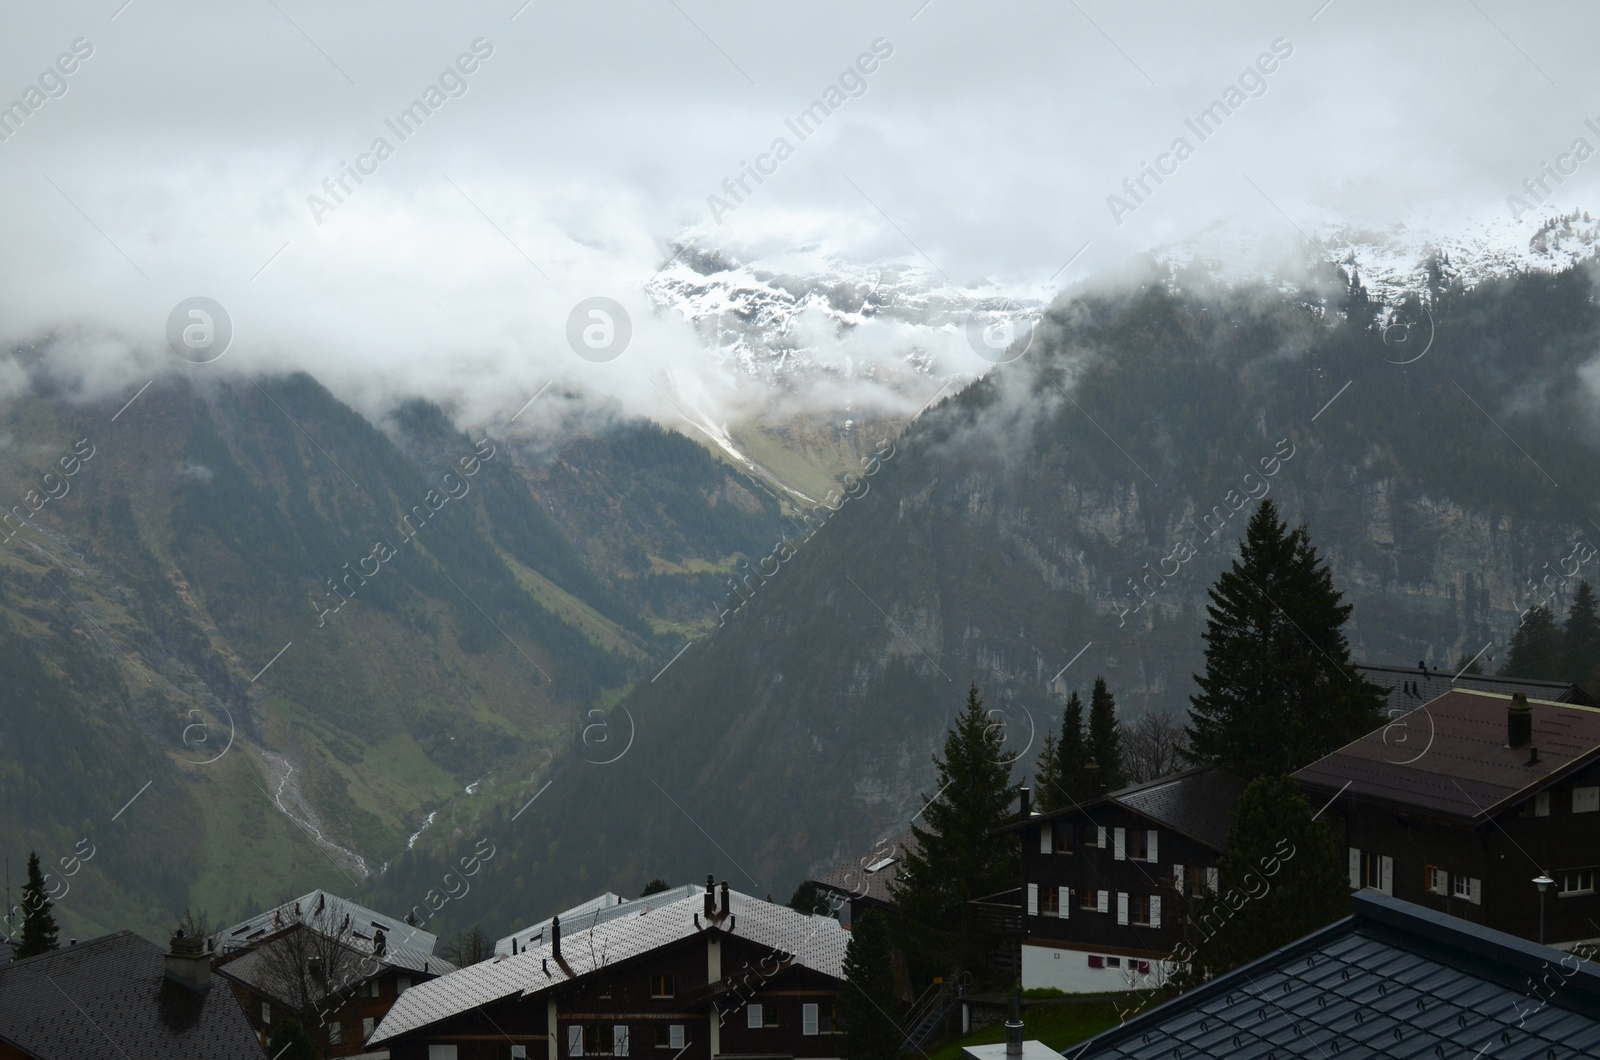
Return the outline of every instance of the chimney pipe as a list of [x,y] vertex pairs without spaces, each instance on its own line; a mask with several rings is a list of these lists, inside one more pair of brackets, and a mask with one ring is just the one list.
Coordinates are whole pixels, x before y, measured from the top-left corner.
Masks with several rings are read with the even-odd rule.
[[1526,746],[1532,741],[1532,719],[1531,708],[1525,693],[1519,691],[1513,694],[1507,713],[1508,748],[1520,748]]
[[1024,1025],[1021,1017],[1019,996],[1012,996],[1010,1015],[1005,1024],[1005,1054],[1008,1060],[1020,1060],[1024,1051]]
[[706,888],[703,898],[703,909],[704,915],[708,920],[716,916],[715,892],[714,877],[708,874]]
[[729,883],[725,880],[720,883],[720,915],[727,916],[729,912]]
[[562,958],[560,942],[561,941],[559,917],[552,917],[551,932],[551,948],[552,954],[559,962]]
[[1030,790],[1028,786],[1022,786],[1020,790],[1020,808],[1021,816],[1025,818],[1030,816]]

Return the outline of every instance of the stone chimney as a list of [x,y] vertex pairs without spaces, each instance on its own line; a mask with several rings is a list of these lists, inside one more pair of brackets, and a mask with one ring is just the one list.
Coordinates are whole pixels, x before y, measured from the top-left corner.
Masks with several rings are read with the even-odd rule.
[[1519,691],[1513,694],[1507,713],[1508,748],[1520,748],[1528,745],[1532,738],[1532,712],[1525,693]]
[[204,939],[187,937],[182,929],[178,929],[172,937],[169,950],[164,956],[164,970],[165,978],[196,992],[209,989],[211,982],[211,956],[206,952]]
[[552,955],[558,962],[562,960],[560,941],[561,941],[559,916],[552,918],[550,933]]

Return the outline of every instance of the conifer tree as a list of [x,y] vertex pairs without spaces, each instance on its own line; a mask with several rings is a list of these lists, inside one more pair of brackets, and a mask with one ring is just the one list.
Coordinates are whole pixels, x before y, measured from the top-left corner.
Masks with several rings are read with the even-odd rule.
[[1588,691],[1592,695],[1600,695],[1600,617],[1597,613],[1595,595],[1586,581],[1582,581],[1575,592],[1564,630],[1565,650],[1563,656],[1567,679]]
[[1183,922],[1184,939],[1174,953],[1189,964],[1174,985],[1183,989],[1251,961],[1318,929],[1347,914],[1350,891],[1347,868],[1338,835],[1328,821],[1315,819],[1313,807],[1291,778],[1266,776],[1257,779],[1244,788],[1218,869],[1218,889],[1184,897],[1190,913]]
[[1123,786],[1125,779],[1125,769],[1121,744],[1121,733],[1117,722],[1115,701],[1103,677],[1097,676],[1092,689],[1088,733],[1087,755],[1095,760],[1099,768],[1099,783],[1105,791],[1115,790]]
[[19,960],[59,948],[58,927],[51,912],[52,904],[49,898],[37,853],[31,851],[27,866],[27,880],[22,889],[21,902],[23,913],[21,938],[13,956]]
[[1011,784],[1009,764],[1002,757],[1003,734],[986,713],[977,687],[970,687],[967,703],[946,738],[943,758],[934,757],[936,794],[925,800],[919,823],[911,825],[916,849],[907,849],[892,894],[897,910],[911,922],[924,956],[941,962],[958,958],[958,944],[950,935],[963,921],[964,902],[1015,887],[1020,867],[1018,842],[1015,834],[991,834],[1013,818],[1020,785]]
[[1047,730],[1041,740],[1041,746],[1036,761],[1033,788],[1033,804],[1041,812],[1050,812],[1066,802],[1062,792],[1062,782],[1058,743],[1053,731]]
[[1537,680],[1560,680],[1563,672],[1563,636],[1551,611],[1543,606],[1532,607],[1515,632],[1508,647],[1506,662],[1500,672],[1500,676]]
[[1042,813],[1081,803],[1089,796],[1084,770],[1089,756],[1085,741],[1083,704],[1077,692],[1072,691],[1064,708],[1060,737],[1048,732],[1044,737],[1035,778],[1035,803]]
[[1292,771],[1379,726],[1384,691],[1362,679],[1352,667],[1342,627],[1353,609],[1333,586],[1330,570],[1318,557],[1304,525],[1289,532],[1271,499],[1263,501],[1249,520],[1239,556],[1211,589],[1205,638],[1206,673],[1196,676],[1200,694],[1191,696],[1188,758],[1193,762],[1218,764],[1247,780]]
[[895,995],[890,934],[881,913],[869,909],[853,924],[843,963],[844,983],[838,993],[838,1003],[843,1030],[841,1056],[848,1060],[896,1060],[903,1037],[896,1018],[902,1006]]

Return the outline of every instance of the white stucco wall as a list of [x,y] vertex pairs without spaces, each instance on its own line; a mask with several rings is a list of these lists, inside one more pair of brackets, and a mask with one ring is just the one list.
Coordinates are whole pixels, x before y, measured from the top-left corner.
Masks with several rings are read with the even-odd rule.
[[[1022,960],[1022,985],[1024,989],[1053,988],[1069,993],[1104,993],[1148,989],[1161,985],[1169,973],[1169,962],[1150,959],[1150,974],[1142,975],[1130,971],[1128,963],[1139,959],[1106,950],[1078,950],[1045,944],[1025,943],[1021,946]],[[1120,957],[1123,966],[1119,968],[1092,968],[1087,964],[1090,954],[1106,957]]]

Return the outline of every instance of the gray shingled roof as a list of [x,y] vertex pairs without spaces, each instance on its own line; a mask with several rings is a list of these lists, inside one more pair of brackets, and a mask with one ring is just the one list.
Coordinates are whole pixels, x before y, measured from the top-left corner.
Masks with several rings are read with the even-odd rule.
[[1506,747],[1508,696],[1456,689],[1388,723],[1296,772],[1293,777],[1303,785],[1329,793],[1342,790],[1348,781],[1351,796],[1467,820],[1484,819],[1600,758],[1600,708],[1529,699],[1532,716],[1532,746],[1538,750],[1538,760],[1530,765],[1530,747]]
[[[530,949],[515,956],[499,956],[407,990],[400,996],[367,1045],[374,1045],[477,1007],[519,994],[530,997],[555,986],[688,938],[706,930],[707,922],[703,916],[703,888],[676,888],[681,898],[646,909],[632,902],[633,915],[614,917],[588,929],[562,924],[562,961],[552,958],[549,938],[537,940]],[[836,919],[809,915],[729,889],[729,918],[719,919],[712,926],[773,949],[793,953],[798,964],[842,980],[847,934]]]
[[433,934],[329,892],[317,890],[240,923],[220,933],[219,948],[225,953],[248,946],[297,922],[315,927],[320,923],[342,924],[344,916],[350,916],[352,934],[370,942],[375,929],[381,928],[385,934],[388,945],[433,954],[437,948],[437,937]]
[[[1454,689],[1482,691],[1508,696],[1522,690],[1529,698],[1592,706],[1598,705],[1576,685],[1563,682],[1507,678],[1490,675],[1463,674],[1458,677],[1452,672],[1381,666],[1359,665],[1354,668],[1365,679],[1387,690],[1386,716],[1393,717],[1388,711],[1409,711]],[[1408,691],[1408,683],[1416,691]]]
[[1245,781],[1214,767],[1202,767],[1185,773],[1112,792],[1107,798],[1167,826],[1175,831],[1202,842],[1216,850],[1223,849],[1234,819],[1238,800],[1245,786]]
[[878,844],[856,858],[841,864],[816,877],[813,882],[824,888],[862,900],[892,904],[891,887],[898,878],[907,851],[917,851],[919,845],[914,832],[908,830]]
[[[456,970],[453,964],[441,957],[406,947],[386,946],[384,954],[374,959],[380,967],[373,974],[351,979],[364,965],[364,958],[372,954],[371,940],[358,940],[344,947],[351,955],[348,963],[334,978],[349,978],[349,982],[335,982],[339,988],[349,988],[392,969],[414,972],[423,975],[441,976]],[[300,925],[256,943],[247,952],[216,965],[218,973],[236,980],[269,997],[277,996],[272,971],[272,953],[279,948],[291,944],[287,938],[289,931],[315,929]],[[285,1003],[293,1002],[293,998],[278,998]]]
[[123,931],[0,967],[0,1040],[45,1060],[104,1060],[109,1057],[125,1057],[129,1060],[262,1060],[264,1052],[227,984],[215,980],[209,990],[197,991],[165,979],[162,949],[131,932]]
[[[689,884],[634,900],[625,899],[613,892],[609,892],[557,914],[567,932],[592,927],[622,915],[635,915],[645,909],[652,909],[688,896],[704,893],[697,885]],[[552,918],[521,929],[497,941],[494,952],[498,955],[511,955],[512,941],[516,942],[518,952],[544,938],[552,923]]]
[[1181,1060],[1332,1060],[1336,1058],[1491,1058],[1495,1060],[1537,1060],[1600,1057],[1600,972],[1575,957],[1367,890],[1352,895],[1353,916],[1150,1010],[1066,1052],[1074,1060],[1177,1058]]

